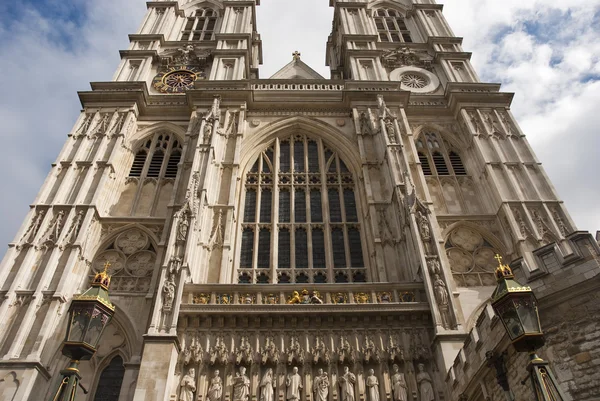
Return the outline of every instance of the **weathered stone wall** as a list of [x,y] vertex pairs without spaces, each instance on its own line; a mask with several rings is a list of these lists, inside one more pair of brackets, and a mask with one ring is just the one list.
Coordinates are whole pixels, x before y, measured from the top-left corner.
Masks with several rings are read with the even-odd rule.
[[[540,302],[540,317],[546,337],[546,346],[539,351],[540,356],[549,362],[563,390],[574,400],[600,400],[600,296],[597,291],[600,286],[600,270],[598,245],[591,235],[584,233],[575,233],[569,236],[569,243],[565,247],[573,252],[566,254],[563,247],[551,244],[534,252],[539,266],[530,277],[528,282],[523,269],[533,270],[523,264],[515,270],[518,281],[533,288]],[[506,399],[502,389],[497,382],[495,369],[487,364],[486,353],[493,350],[497,356],[505,352],[505,360],[510,388],[517,400],[534,399],[526,369],[528,358],[526,354],[514,352],[501,322],[489,304],[481,314],[475,326],[471,331],[446,378],[449,400],[486,400],[493,401]],[[512,266],[520,264],[521,260]]]

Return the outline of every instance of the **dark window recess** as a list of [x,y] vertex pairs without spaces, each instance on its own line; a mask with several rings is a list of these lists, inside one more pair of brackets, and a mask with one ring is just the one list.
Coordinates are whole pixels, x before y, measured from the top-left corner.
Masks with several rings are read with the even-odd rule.
[[112,359],[110,363],[102,372],[99,379],[98,384],[94,398],[94,401],[118,401],[125,371],[122,358],[117,356]]
[[295,232],[295,262],[296,260],[295,268],[308,268],[308,259],[307,236],[307,232],[303,229],[297,229]]
[[297,172],[304,172],[304,143],[302,142],[295,142],[294,145],[294,171]]
[[339,272],[335,274],[335,282],[338,283],[347,283],[349,282],[348,277],[349,276],[345,273]]
[[285,173],[290,172],[290,143],[287,141],[283,141],[280,145],[280,171]]
[[346,267],[346,260],[344,240],[344,234],[342,228],[334,228],[331,233],[332,237],[332,245],[334,268],[342,268]]
[[350,250],[351,266],[357,268],[364,267],[364,263],[362,251],[361,236],[359,231],[356,227],[348,229],[349,244]]
[[290,249],[291,243],[289,230],[285,229],[281,229],[279,233],[278,250],[278,268],[290,268]]
[[250,171],[252,173],[257,173],[258,171],[260,158],[259,158],[252,167]]
[[252,229],[247,228],[243,230],[242,237],[241,247],[240,268],[251,268],[252,266],[253,253],[254,239],[254,233]]
[[317,190],[311,190],[310,193],[311,220],[311,222],[322,222],[323,220],[322,216],[321,195],[321,191]]
[[312,141],[308,141],[308,162],[309,172],[318,172],[319,170],[318,146],[316,142]]
[[255,222],[256,212],[257,192],[253,189],[248,189],[246,192],[246,196],[244,208],[244,222]]
[[325,268],[326,266],[325,258],[324,239],[324,234],[322,229],[312,229],[312,240],[313,262],[313,268]]
[[279,191],[279,222],[290,222],[290,191]]
[[271,223],[272,196],[272,191],[269,189],[263,189],[261,193],[260,212],[260,223]]
[[428,159],[423,153],[419,152],[418,155],[424,175],[432,175],[431,167],[430,167]]
[[437,175],[449,175],[449,171],[444,158],[443,155],[438,152],[434,152],[432,155],[433,160],[437,173]]
[[308,283],[309,279],[308,275],[304,273],[301,273],[296,276],[296,283]]
[[147,175],[147,177],[155,177],[155,178],[159,177],[160,171],[161,169],[164,156],[163,152],[159,150],[155,150],[155,151],[152,156],[149,167]]
[[133,162],[130,172],[129,176],[132,177],[140,177],[142,173],[146,159],[147,155],[146,151],[142,149],[142,150],[138,151]]
[[257,279],[256,280],[258,284],[269,284],[269,276],[265,273],[261,273],[257,275]]
[[238,282],[241,284],[250,284],[251,282],[251,276],[249,273],[245,272],[239,275],[239,277]]
[[280,273],[278,277],[278,283],[286,284],[291,283],[291,276],[286,273]]
[[326,283],[327,281],[327,277],[324,273],[320,272],[314,275],[314,283]]
[[181,153],[178,151],[174,151],[170,155],[165,174],[165,178],[175,178],[177,174],[178,169],[178,165],[180,161],[181,157]]
[[357,212],[356,207],[356,202],[353,189],[344,189],[344,203],[346,215],[346,220],[349,222],[357,222],[358,220]]
[[459,155],[453,151],[452,150],[449,154],[450,163],[451,163],[455,175],[467,175],[466,170]]
[[259,231],[258,257],[257,264],[257,268],[270,268],[270,247],[271,233],[268,229],[264,228]]
[[330,215],[330,222],[342,222],[342,214],[340,200],[339,191],[336,189],[329,189],[328,192],[329,203]]
[[297,223],[302,223],[306,222],[306,196],[304,190],[296,190],[295,193],[295,207],[294,205],[295,221]]

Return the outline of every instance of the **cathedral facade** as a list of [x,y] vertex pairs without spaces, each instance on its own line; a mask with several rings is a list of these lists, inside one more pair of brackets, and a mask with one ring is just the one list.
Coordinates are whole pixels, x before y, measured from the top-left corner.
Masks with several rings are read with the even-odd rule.
[[[79,92],[83,110],[1,264],[0,401],[50,399],[69,361],[60,354],[69,303],[108,262],[112,281],[109,294],[117,309],[92,360],[81,362],[82,384],[90,393],[78,392],[77,401],[419,401],[531,399],[530,384],[520,384],[526,373],[525,356],[516,353],[489,305],[499,255],[511,263],[518,278],[536,291],[548,344],[541,352],[551,363],[565,391],[575,400],[600,400],[599,246],[591,234],[578,231],[511,113],[512,94],[502,92],[499,83],[482,83],[435,0],[329,0],[335,14],[325,56],[332,77],[325,79],[302,61],[301,53],[293,52],[290,62],[269,79],[259,78],[262,53],[255,12],[260,0],[179,0],[149,2],[147,13],[110,82],[93,82],[89,91]],[[508,367],[506,386],[499,385],[499,364]]]

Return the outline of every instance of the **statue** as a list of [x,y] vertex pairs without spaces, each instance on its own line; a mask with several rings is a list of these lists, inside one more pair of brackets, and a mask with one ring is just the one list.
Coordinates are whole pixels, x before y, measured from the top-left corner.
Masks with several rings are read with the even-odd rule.
[[250,379],[245,375],[246,370],[243,366],[239,368],[239,372],[235,376],[233,382],[233,401],[247,401],[248,399],[250,383]]
[[165,312],[170,312],[173,304],[175,293],[176,286],[173,274],[169,274],[167,278],[164,283],[162,293],[163,291],[163,308]]
[[220,378],[220,374],[219,370],[215,370],[213,374],[213,378],[210,380],[210,384],[207,395],[207,401],[220,401],[223,391],[222,379]]
[[368,401],[379,401],[380,397],[379,396],[379,386],[378,379],[375,377],[373,369],[369,369],[368,376],[366,379],[366,384],[368,397]]
[[447,288],[445,284],[441,278],[440,275],[436,273],[434,276],[434,284],[433,282],[435,297],[437,302],[439,306],[449,306],[449,297]]
[[386,129],[387,135],[390,141],[390,143],[395,144],[397,143],[397,140],[395,126],[392,119],[388,116],[384,121],[384,122]]
[[323,372],[323,369],[319,369],[317,374],[313,381],[313,388],[314,396],[313,401],[328,401],[329,384],[330,386],[329,379],[326,373]]
[[419,401],[434,401],[435,399],[431,376],[425,370],[424,364],[418,364],[418,373],[416,377],[419,389]]
[[286,400],[293,400],[293,401],[301,399],[300,395],[300,391],[303,387],[302,384],[301,377],[298,373],[298,369],[295,365],[292,370],[292,374],[289,374],[286,379],[286,384],[287,388],[286,395]]
[[274,401],[274,386],[275,384],[273,378],[273,370],[270,368],[268,368],[261,380],[259,387],[260,387],[260,396],[259,401]]
[[399,372],[399,366],[395,363],[392,368],[393,369],[393,373],[391,377],[393,398],[393,401],[408,401],[407,389],[407,385],[404,374]]
[[194,392],[196,391],[195,378],[195,368],[190,368],[187,374],[183,376],[180,385],[181,391],[180,389],[180,394],[179,401],[194,401]]
[[353,373],[349,372],[349,366],[344,366],[343,374],[338,380],[340,384],[340,401],[355,401],[355,394],[354,385],[356,382],[356,377]]

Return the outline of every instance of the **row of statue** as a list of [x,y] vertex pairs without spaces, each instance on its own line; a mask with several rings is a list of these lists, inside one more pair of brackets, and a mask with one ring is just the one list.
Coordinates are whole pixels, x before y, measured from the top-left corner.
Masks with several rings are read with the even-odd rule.
[[[356,375],[350,371],[348,366],[344,366],[342,375],[338,376],[339,401],[356,401],[355,393]],[[418,387],[419,401],[435,401],[432,378],[426,370],[424,364],[417,364],[418,372],[416,378]],[[408,387],[404,374],[400,372],[399,365],[393,364],[391,377],[392,401],[408,401]],[[232,401],[248,401],[250,393],[250,380],[246,373],[246,368],[241,366],[233,379],[233,394]],[[288,374],[285,380],[285,401],[300,401],[303,388],[302,377],[298,372],[298,367],[293,367],[292,373]],[[319,368],[317,374],[314,378],[312,387],[313,401],[328,401],[330,385],[329,375]],[[275,401],[275,390],[276,384],[273,369],[268,368],[261,379],[259,385],[259,401]],[[191,367],[183,377],[180,384],[180,401],[194,401],[194,395],[196,391],[195,376],[195,369]],[[223,394],[223,383],[219,370],[214,370],[206,396],[206,401],[221,401]],[[369,369],[365,380],[367,401],[380,401],[380,394],[379,381],[373,369]]]

